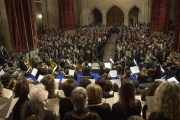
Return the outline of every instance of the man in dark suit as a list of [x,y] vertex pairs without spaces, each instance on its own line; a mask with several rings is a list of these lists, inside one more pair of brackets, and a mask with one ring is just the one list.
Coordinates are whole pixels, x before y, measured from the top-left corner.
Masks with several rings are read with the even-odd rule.
[[58,51],[58,50],[57,48],[54,54],[54,58],[55,56],[56,60],[60,59],[60,55]]
[[110,73],[110,69],[108,68],[106,68],[105,71],[105,73],[101,75],[104,79],[105,77],[105,80],[111,80],[112,79],[109,73]]
[[103,62],[104,48],[103,50],[104,42],[100,40],[102,39],[100,38],[98,38],[98,42],[96,44],[98,56],[98,60],[102,62]]
[[90,76],[91,80],[92,79],[95,77],[91,75],[92,68],[89,66],[88,65],[88,61],[85,62],[85,67],[82,67],[82,72],[83,76]]

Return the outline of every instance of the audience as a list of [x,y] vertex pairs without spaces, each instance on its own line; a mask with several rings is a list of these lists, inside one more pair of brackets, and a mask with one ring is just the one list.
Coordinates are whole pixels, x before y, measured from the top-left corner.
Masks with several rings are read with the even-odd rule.
[[68,79],[73,78],[69,73],[69,69],[66,69],[65,71],[64,78],[70,78]]
[[81,79],[79,82],[79,86],[85,88],[86,90],[86,88],[90,83],[91,85],[91,81],[89,79],[85,78]]
[[112,90],[112,82],[110,80],[106,80],[105,92],[109,92],[109,94]]
[[141,103],[140,101],[135,99],[135,87],[132,81],[128,80],[124,80],[122,83],[121,88],[119,92],[119,99],[117,103],[113,104],[112,109],[112,120],[128,120],[126,119],[132,115],[136,115],[140,116],[141,110]]
[[107,92],[105,92],[106,82],[106,80],[102,77],[98,77],[95,83],[99,85],[101,88],[103,92],[103,98],[109,98],[114,96],[112,95],[111,95]]
[[155,112],[152,112],[150,115],[148,120],[180,120],[180,96],[180,87],[178,83],[174,82],[165,82],[161,84],[160,85],[156,90],[155,93],[155,103],[154,108],[155,106]]
[[88,97],[88,108],[93,112],[98,113],[99,117],[100,115],[101,120],[111,120],[111,111],[112,113],[110,105],[108,103],[104,103],[100,102],[102,101],[103,94],[102,90],[100,86],[96,84],[91,84],[87,86],[86,89]]
[[21,112],[22,109],[24,104],[25,104],[25,102],[29,100],[28,96],[29,92],[29,85],[28,81],[24,78],[21,78],[17,83],[13,91],[14,91],[15,97],[15,98],[19,97],[19,98],[12,111],[13,115],[13,120],[20,120]]
[[101,120],[98,114],[96,113],[94,113],[90,111],[86,108],[87,99],[88,99],[87,93],[85,89],[81,87],[78,87],[74,89],[71,94],[71,98],[74,108],[74,110],[67,113],[66,114],[63,120]]
[[109,73],[110,73],[110,69],[108,68],[106,68],[105,71],[105,73],[101,75],[105,80],[109,80],[112,79]]
[[64,114],[65,116],[66,112],[68,112],[72,110],[73,110],[73,104],[72,104],[70,96],[72,91],[77,87],[77,84],[75,80],[71,79],[66,81],[65,81],[62,86],[62,90],[64,91],[65,98],[62,98],[61,96],[60,101],[60,106],[59,110],[60,118],[63,120],[64,118]]

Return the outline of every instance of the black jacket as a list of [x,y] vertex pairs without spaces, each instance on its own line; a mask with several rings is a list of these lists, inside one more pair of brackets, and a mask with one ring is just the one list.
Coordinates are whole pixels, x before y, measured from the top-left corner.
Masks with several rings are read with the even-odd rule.
[[80,113],[74,110],[71,111],[65,114],[65,116],[63,120],[101,120],[101,119],[98,114],[90,111],[91,110],[85,109],[84,110],[80,112]]
[[82,72],[83,76],[91,76],[91,67],[87,66],[89,67],[82,67]]

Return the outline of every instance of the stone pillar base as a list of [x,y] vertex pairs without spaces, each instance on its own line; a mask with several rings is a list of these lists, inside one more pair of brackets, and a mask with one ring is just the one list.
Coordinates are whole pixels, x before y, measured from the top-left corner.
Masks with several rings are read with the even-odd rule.
[[157,35],[158,36],[163,35],[163,31],[151,30],[151,32],[153,35]]
[[66,30],[65,33],[65,35],[69,34],[70,35],[74,35],[76,32],[76,30]]
[[22,56],[26,56],[25,57],[30,63],[32,66],[32,56],[34,59],[37,54],[38,56],[39,49],[37,49],[32,51],[26,52],[21,53],[24,55]]

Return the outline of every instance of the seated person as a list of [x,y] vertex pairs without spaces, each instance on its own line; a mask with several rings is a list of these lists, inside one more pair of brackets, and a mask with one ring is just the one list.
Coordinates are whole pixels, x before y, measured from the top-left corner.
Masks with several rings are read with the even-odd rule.
[[98,71],[99,75],[100,76],[105,73],[104,65],[105,64],[101,62],[99,66],[99,67]]
[[23,71],[27,71],[28,69],[24,62],[25,60],[24,56],[21,56],[20,59],[19,65],[20,63],[20,69]]
[[180,82],[180,59],[178,59],[177,62],[178,67],[175,69],[174,74],[177,80]]
[[109,80],[106,80],[105,92],[107,92],[111,94],[112,95],[113,95],[112,84],[113,83]]
[[115,82],[112,86],[113,92],[118,92],[119,90],[117,82],[116,84]]
[[86,108],[87,100],[88,98],[87,93],[85,89],[81,87],[78,87],[74,89],[71,94],[71,98],[74,108],[75,109],[71,111],[67,113],[66,113],[63,120],[101,120],[98,114],[93,112],[92,112]]
[[9,69],[8,64],[3,64],[3,68],[4,72],[9,72]]
[[103,98],[109,98],[114,96],[112,95],[111,95],[107,92],[105,92],[106,82],[106,80],[102,77],[98,77],[95,83],[99,85],[101,88],[103,92]]
[[109,73],[110,73],[110,70],[111,69],[107,68],[105,69],[105,73],[101,75],[105,80],[111,80],[112,79]]
[[47,73],[47,69],[45,68],[43,68],[43,63],[44,62],[40,61],[38,66],[37,67],[38,71],[36,77],[38,78],[39,75],[45,75]]
[[74,77],[69,74],[69,69],[66,69],[65,71],[64,78],[69,78],[69,79]]
[[148,78],[147,69],[146,68],[142,68],[141,71],[140,75],[139,73],[137,79],[138,81],[139,79],[139,84],[143,83],[147,83],[146,82]]
[[10,89],[10,85],[12,81],[11,79],[11,75],[8,73],[6,73],[2,75],[0,79],[1,82],[4,88],[9,89]]
[[70,79],[70,80],[65,81],[62,86],[62,89],[64,93],[65,97],[66,98],[60,98],[60,106],[59,110],[60,118],[63,120],[64,120],[64,115],[68,112],[72,110],[73,110],[73,105],[70,97],[71,93],[77,86],[77,84],[75,80],[74,79]]
[[107,103],[102,103],[103,92],[100,86],[96,84],[91,84],[87,86],[86,89],[88,97],[88,108],[93,112],[98,113],[99,117],[100,115],[101,120],[111,120],[111,108],[109,104]]
[[131,72],[128,70],[127,69],[124,75],[123,74],[123,79],[133,80],[132,79],[130,76]]
[[95,77],[91,75],[92,68],[89,66],[88,65],[88,61],[85,62],[85,67],[82,67],[82,75],[85,76],[90,76],[91,80],[92,79]]
[[130,80],[123,80],[122,83],[121,88],[119,92],[119,99],[117,103],[113,104],[112,109],[112,120],[128,120],[126,119],[133,115],[137,115],[140,116],[142,105],[141,107],[141,103],[140,101],[135,99],[135,88],[133,82]]
[[0,80],[0,97],[3,97],[3,86]]
[[27,101],[24,105],[21,112],[21,120],[56,120],[56,115],[54,114],[50,111],[44,109],[44,107],[43,103],[37,100],[29,100],[31,101]]
[[80,80],[79,83],[79,87],[82,87],[86,89],[86,88],[90,83],[91,85],[91,81],[89,79],[85,78],[84,78]]

